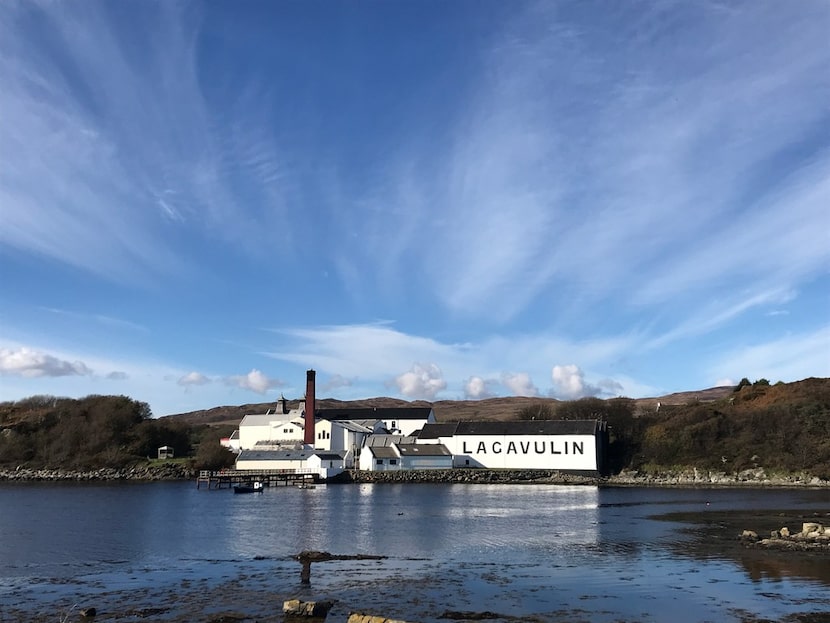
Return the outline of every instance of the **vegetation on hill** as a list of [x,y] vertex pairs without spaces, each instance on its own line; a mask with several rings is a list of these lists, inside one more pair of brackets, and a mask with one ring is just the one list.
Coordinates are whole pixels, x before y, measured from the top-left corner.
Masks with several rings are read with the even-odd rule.
[[79,399],[59,398],[52,396],[37,396],[14,402],[0,403],[0,467],[91,469],[104,467],[121,468],[156,457],[158,448],[165,445],[173,447],[176,457],[192,459],[195,467],[212,467],[233,462],[233,455],[217,443],[221,430],[203,425],[191,425],[171,419],[165,420],[152,419],[148,404],[122,396],[103,396],[94,395]]
[[517,411],[521,419],[538,418],[542,414],[551,419],[602,419],[608,421],[610,436],[609,459],[612,470],[629,469],[642,470],[691,467],[732,473],[755,468],[784,472],[803,472],[830,480],[830,379],[811,378],[794,383],[771,385],[765,378],[752,383],[745,379],[728,393],[714,400],[693,399],[683,404],[667,404],[653,400],[654,407],[646,410],[638,401],[622,398],[603,400],[592,398],[560,403],[553,409],[547,404],[525,407]]
[[[477,401],[444,401],[433,404],[438,421],[460,421],[466,419],[600,419],[609,423],[609,464],[613,473],[625,469],[651,470],[693,467],[730,473],[755,468],[784,472],[802,472],[830,480],[830,379],[813,378],[794,383],[772,385],[764,379],[752,383],[745,379],[736,387],[675,394],[657,399],[588,398],[572,401],[525,398],[502,398]],[[229,435],[246,413],[265,412],[272,404],[220,407],[213,410],[153,419],[147,404],[122,396],[90,396],[78,400],[37,395],[20,401],[0,403],[0,467],[88,469],[128,466],[155,456],[160,445],[173,446],[176,457],[188,459],[196,469],[213,469],[233,464],[233,455],[218,444],[218,438]],[[319,408],[381,406],[422,406],[430,403],[415,403],[383,398],[348,403],[326,399],[318,401]]]

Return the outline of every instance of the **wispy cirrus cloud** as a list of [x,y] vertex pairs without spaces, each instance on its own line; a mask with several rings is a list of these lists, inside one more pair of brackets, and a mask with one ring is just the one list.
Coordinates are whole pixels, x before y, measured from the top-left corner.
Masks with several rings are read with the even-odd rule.
[[768,340],[758,339],[755,343],[727,350],[718,354],[707,366],[710,378],[720,380],[747,378],[751,380],[766,378],[772,382],[782,381],[789,382],[813,376],[822,377],[830,377],[830,352],[827,347],[830,342],[830,325],[826,325],[815,330],[794,333]]
[[[0,244],[48,257],[111,279],[143,280],[195,268],[176,246],[182,231],[234,244],[259,238],[273,223],[283,203],[279,184],[280,159],[273,142],[258,126],[266,109],[257,93],[229,95],[233,107],[222,107],[223,123],[218,122],[219,111],[200,84],[198,46],[200,19],[198,7],[173,4],[134,6],[89,2],[82,5],[9,3],[0,7],[0,106],[4,111],[0,123],[0,215],[3,221]],[[248,199],[260,194],[265,200],[244,206],[267,206],[267,210],[250,209],[240,218],[237,190],[244,181]],[[123,34],[124,21],[132,22],[128,37]],[[244,245],[242,249],[257,249],[260,245]]]
[[[786,291],[826,270],[830,255],[825,232],[830,225],[830,152],[821,129],[827,122],[830,52],[824,41],[829,9],[821,3],[792,5],[752,4],[726,11],[716,2],[688,6],[640,4],[634,14],[611,9],[599,15],[570,6],[524,3],[477,61],[468,89],[457,92],[452,111],[461,121],[438,144],[407,140],[386,166],[389,175],[366,194],[372,210],[349,216],[351,231],[378,243],[363,246],[363,268],[393,289],[404,279],[428,283],[437,302],[463,317],[482,317],[505,324],[538,302],[557,304],[559,316],[577,315],[604,300],[634,315],[657,308],[678,325],[700,310],[702,292],[718,291],[716,316],[737,308],[729,293],[740,283],[741,297],[751,299],[771,290]],[[360,274],[350,258],[350,274]]]

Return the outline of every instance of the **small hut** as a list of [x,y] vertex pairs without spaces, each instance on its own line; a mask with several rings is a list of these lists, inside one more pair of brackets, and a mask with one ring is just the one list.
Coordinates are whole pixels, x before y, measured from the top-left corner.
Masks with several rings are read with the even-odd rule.
[[158,448],[158,459],[168,459],[174,457],[174,451],[173,447],[167,445]]

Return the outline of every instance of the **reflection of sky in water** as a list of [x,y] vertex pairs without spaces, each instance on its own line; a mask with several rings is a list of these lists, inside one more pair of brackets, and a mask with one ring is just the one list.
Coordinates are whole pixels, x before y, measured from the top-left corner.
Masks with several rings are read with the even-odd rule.
[[[314,563],[309,599],[326,593],[347,603],[390,609],[388,601],[367,597],[367,581],[378,596],[396,595],[396,607],[387,613],[424,621],[446,609],[508,611],[529,614],[547,613],[548,620],[561,620],[552,613],[568,609],[589,611],[591,621],[671,619],[675,623],[715,620],[741,620],[728,613],[742,609],[776,619],[793,612],[828,610],[827,585],[787,575],[787,565],[774,577],[735,559],[696,559],[671,545],[683,541],[682,525],[649,519],[654,514],[702,509],[822,507],[828,492],[735,490],[614,489],[537,485],[361,485],[321,486],[309,491],[286,487],[267,489],[263,494],[235,495],[227,490],[197,491],[191,483],[160,483],[140,486],[0,486],[0,598],[0,603],[21,603],[34,589],[48,611],[50,602],[74,593],[96,594],[119,589],[134,595],[143,586],[176,594],[181,582],[225,585],[238,577],[248,578],[237,590],[266,590],[273,598],[298,592],[299,565],[289,557],[307,548],[341,554],[386,555],[384,560]],[[74,578],[66,585],[52,578]]]
[[236,496],[228,510],[232,529],[228,546],[236,556],[286,556],[308,548],[343,553],[382,554],[389,552],[406,557],[465,555],[487,555],[500,548],[531,549],[556,541],[563,544],[594,543],[598,540],[598,489],[590,487],[561,487],[545,486],[511,487],[507,498],[505,486],[482,487],[475,485],[360,485],[319,487],[313,490],[290,488],[273,488],[260,495]]

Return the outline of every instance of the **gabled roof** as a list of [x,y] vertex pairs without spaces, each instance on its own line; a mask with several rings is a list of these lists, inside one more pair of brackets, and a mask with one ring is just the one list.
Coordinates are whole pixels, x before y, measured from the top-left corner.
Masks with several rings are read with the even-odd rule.
[[494,421],[462,422],[451,424],[425,424],[419,437],[421,439],[432,439],[456,435],[561,435],[566,434],[595,435],[601,427],[601,423],[597,420],[527,420],[523,421],[499,422]]
[[369,446],[368,449],[376,458],[398,458],[398,454],[397,454],[392,446]]
[[303,422],[302,418],[289,418],[285,415],[277,414],[250,414],[244,416],[239,426],[270,426],[274,427],[291,425],[303,428]]
[[278,417],[274,414],[249,414],[244,416],[239,426],[262,426],[269,425],[273,422],[279,422],[285,419],[284,416]]
[[451,452],[442,444],[432,444],[398,444],[397,448],[401,455],[402,456],[451,456]]
[[366,438],[365,445],[368,447],[387,447],[399,443],[414,443],[416,438],[395,434],[376,434]]
[[427,420],[433,409],[429,407],[392,407],[388,408],[350,408],[318,409],[315,414],[321,418],[334,421],[339,420]]
[[343,456],[337,453],[329,452],[315,452],[312,454],[316,456],[323,460],[343,460]]
[[456,423],[427,423],[421,430],[418,435],[418,439],[437,439],[440,437],[449,437],[454,434],[458,424]]
[[370,434],[374,431],[372,428],[366,426],[360,422],[351,421],[347,420],[339,421],[331,422],[334,424],[352,432],[366,433]]

